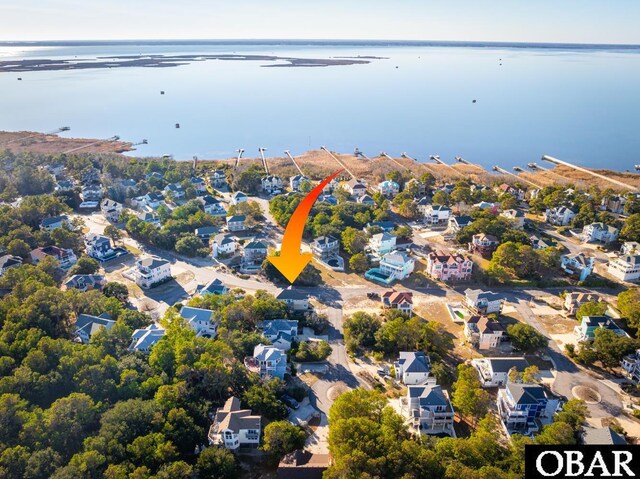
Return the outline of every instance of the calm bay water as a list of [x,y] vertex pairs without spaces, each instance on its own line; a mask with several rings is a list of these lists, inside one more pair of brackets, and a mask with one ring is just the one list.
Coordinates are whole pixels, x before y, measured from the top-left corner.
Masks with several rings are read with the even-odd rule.
[[89,46],[29,47],[0,47],[0,60],[30,58],[83,58],[120,54],[175,54],[236,53],[321,58],[364,55],[387,57],[364,65],[338,66],[318,68],[262,68],[263,61],[206,61],[173,68],[121,68],[69,71],[0,73],[0,129],[48,131],[67,124],[71,129],[67,136],[105,138],[115,135],[133,143],[147,138],[150,144],[137,146],[136,156],[171,154],[178,159],[231,157],[237,148],[245,148],[245,155],[256,156],[258,146],[267,147],[267,154],[281,156],[285,148],[296,154],[324,145],[339,152],[351,152],[357,146],[371,157],[383,150],[394,156],[404,152],[423,161],[432,153],[451,163],[456,155],[488,167],[497,164],[507,167],[538,161],[544,153],[584,165],[628,170],[640,161],[640,94],[640,50],[517,48],[492,46],[276,45],[137,45],[104,45]]

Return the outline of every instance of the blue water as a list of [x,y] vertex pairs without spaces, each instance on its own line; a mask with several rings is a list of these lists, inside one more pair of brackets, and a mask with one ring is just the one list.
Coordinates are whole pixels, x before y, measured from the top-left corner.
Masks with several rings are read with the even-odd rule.
[[336,66],[320,68],[262,68],[262,61],[219,61],[197,62],[174,68],[132,68],[12,73],[0,73],[0,129],[48,131],[64,125],[72,128],[65,136],[105,138],[115,135],[133,143],[147,138],[150,144],[137,146],[136,156],[171,154],[178,159],[231,157],[239,147],[253,157],[260,146],[268,148],[267,154],[280,156],[285,148],[296,154],[324,145],[335,151],[352,152],[356,146],[372,157],[382,150],[395,156],[405,152],[421,161],[436,153],[450,162],[457,155],[486,166],[497,164],[508,167],[539,160],[543,153],[587,166],[625,170],[640,162],[638,124],[640,112],[640,49],[544,48],[533,46],[311,44],[181,44],[112,44],[49,46],[0,46],[0,60],[15,58],[88,58],[104,55],[149,53],[190,54],[213,53],[263,54],[315,58],[364,55],[388,57],[366,65]]

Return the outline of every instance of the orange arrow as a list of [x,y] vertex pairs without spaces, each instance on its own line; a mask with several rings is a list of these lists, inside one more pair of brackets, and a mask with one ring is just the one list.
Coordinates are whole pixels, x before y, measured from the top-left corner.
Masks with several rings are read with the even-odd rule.
[[301,201],[292,215],[286,227],[283,238],[280,256],[269,256],[268,259],[286,278],[291,283],[293,283],[313,257],[311,253],[300,253],[303,233],[307,218],[313,205],[322,192],[324,187],[339,174],[344,170],[339,170],[324,180],[317,186]]

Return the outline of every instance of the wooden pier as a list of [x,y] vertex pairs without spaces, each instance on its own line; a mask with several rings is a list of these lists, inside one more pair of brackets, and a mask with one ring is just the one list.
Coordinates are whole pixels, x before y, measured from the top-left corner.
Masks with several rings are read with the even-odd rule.
[[542,156],[542,161],[553,163],[553,164],[566,166],[581,172],[586,173],[595,177],[609,182],[618,186],[622,187],[631,191],[638,191],[637,187],[630,185],[595,172],[579,166],[569,163],[547,155]]

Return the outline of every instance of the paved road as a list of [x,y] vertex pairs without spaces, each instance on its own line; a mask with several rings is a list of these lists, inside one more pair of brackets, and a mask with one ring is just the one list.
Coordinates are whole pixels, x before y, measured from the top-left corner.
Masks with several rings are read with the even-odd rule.
[[[573,399],[572,389],[577,386],[587,386],[597,391],[602,396],[602,401],[598,404],[587,405],[592,418],[618,416],[623,410],[621,401],[617,393],[596,379],[592,378],[585,370],[578,366],[565,356],[555,341],[550,338],[546,352],[555,365],[556,375],[552,388],[553,392],[568,399]],[[531,296],[524,291],[507,295],[507,300],[513,304],[526,322],[548,337],[550,337],[543,325],[531,310],[529,303]]]

